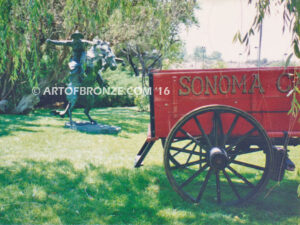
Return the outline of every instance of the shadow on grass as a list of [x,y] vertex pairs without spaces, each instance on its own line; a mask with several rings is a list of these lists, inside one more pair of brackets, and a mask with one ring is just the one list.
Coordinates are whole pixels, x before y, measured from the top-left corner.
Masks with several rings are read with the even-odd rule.
[[15,134],[17,134],[17,132],[34,132],[32,133],[41,132],[32,128],[45,127],[59,127],[61,126],[43,124],[43,125],[39,124],[39,120],[43,118],[49,118],[51,117],[47,109],[41,109],[33,112],[27,115],[5,114],[0,114],[0,137]]
[[1,114],[0,117],[0,137],[12,134],[14,132],[18,131],[33,132],[37,132],[34,130],[30,128],[36,127],[39,127],[39,125],[34,123],[38,118],[37,116],[17,115],[5,115]]
[[193,205],[182,200],[172,189],[167,180],[163,167],[157,166],[139,169],[122,169],[109,170],[100,166],[98,167],[91,164],[83,170],[76,170],[70,161],[45,162],[27,161],[23,165],[17,164],[0,168],[0,221],[4,224],[31,223],[96,224],[178,224],[229,224],[250,223],[275,224],[286,223],[290,218],[299,216],[299,203],[293,193],[296,192],[296,182],[289,180],[284,181],[279,188],[266,199],[254,201],[246,207],[234,207],[222,208],[211,202],[203,202],[199,205]]
[[[128,133],[147,133],[147,129],[149,121],[149,114],[144,112],[139,112],[132,108],[106,108],[102,109],[93,109],[91,112],[92,117],[99,123],[104,124],[121,127],[122,130]],[[63,128],[65,122],[70,120],[66,117],[63,119],[56,117],[59,124],[61,121],[61,126],[57,125],[58,126],[52,125],[54,124],[48,125],[45,124],[41,125],[39,123],[39,119],[44,118],[56,118],[50,115],[50,109],[43,109],[37,110],[35,112],[28,115],[0,115],[0,137],[14,134],[16,132],[38,132],[31,128],[38,127],[59,127]],[[73,119],[75,120],[88,121],[87,116],[83,113],[83,109],[76,109],[73,113]]]
[[[129,133],[147,133],[147,130],[149,122],[149,113],[145,112],[139,112],[133,108],[105,108],[103,109],[93,109],[90,114],[93,119],[97,121],[97,123],[102,124],[121,127],[122,131]],[[73,120],[78,121],[76,120],[83,121],[88,121],[87,116],[83,112],[84,109],[76,109],[72,114]],[[65,121],[68,121],[68,118],[65,118]]]

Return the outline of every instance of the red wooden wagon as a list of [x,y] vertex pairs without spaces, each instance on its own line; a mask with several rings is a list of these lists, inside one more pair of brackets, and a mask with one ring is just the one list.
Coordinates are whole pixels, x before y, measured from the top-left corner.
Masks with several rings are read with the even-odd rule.
[[[233,204],[245,202],[254,196],[265,187],[270,178],[280,182],[286,169],[293,170],[295,165],[287,157],[287,145],[299,145],[300,127],[299,119],[287,114],[291,107],[291,101],[293,94],[289,95],[297,80],[300,67],[290,67],[286,68],[262,68],[228,69],[188,70],[171,70],[155,71],[149,75],[150,86],[152,91],[150,98],[150,124],[147,139],[137,155],[134,167],[139,167],[155,141],[161,138],[164,148],[164,166],[169,181],[173,188],[183,199],[197,203],[203,198],[212,199],[223,204]],[[215,190],[209,192],[204,190]]]

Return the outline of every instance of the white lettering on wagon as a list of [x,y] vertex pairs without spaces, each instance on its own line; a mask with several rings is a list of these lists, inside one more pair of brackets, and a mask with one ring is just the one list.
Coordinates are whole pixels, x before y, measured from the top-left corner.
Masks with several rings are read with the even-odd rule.
[[[239,79],[234,75],[231,76],[225,75],[218,76],[216,75],[212,77],[204,76],[193,76],[195,77],[188,76],[184,76],[180,77],[179,81],[180,87],[178,92],[179,96],[186,96],[191,93],[194,95],[198,96],[202,94],[207,95],[217,95],[219,91],[219,93],[224,95],[229,93],[236,94],[238,89],[243,94],[250,93],[248,94],[253,94],[256,88],[261,94],[265,93],[264,88],[263,88],[258,74],[254,74],[252,80],[246,80],[246,75],[244,75]],[[251,82],[249,88],[247,91],[247,82]]]

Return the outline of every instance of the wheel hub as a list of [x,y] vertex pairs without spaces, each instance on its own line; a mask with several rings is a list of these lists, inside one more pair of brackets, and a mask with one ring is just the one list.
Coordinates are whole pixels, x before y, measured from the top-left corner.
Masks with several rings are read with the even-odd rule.
[[220,170],[222,170],[227,166],[228,162],[228,158],[227,153],[223,150],[217,147],[213,147],[210,151],[209,156],[210,161],[210,165],[214,168]]

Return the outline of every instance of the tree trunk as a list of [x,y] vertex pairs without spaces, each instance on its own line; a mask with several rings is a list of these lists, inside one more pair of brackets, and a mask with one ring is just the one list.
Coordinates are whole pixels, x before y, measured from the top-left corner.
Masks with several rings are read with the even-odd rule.
[[135,74],[135,76],[139,76],[139,72],[138,68],[134,63],[132,59],[132,57],[129,53],[127,56],[129,56],[127,58],[129,63],[133,70]]
[[143,57],[141,52],[140,51],[139,47],[137,46],[136,48],[137,50],[139,61],[142,67],[142,75],[143,77],[147,75],[147,69],[146,64]]

